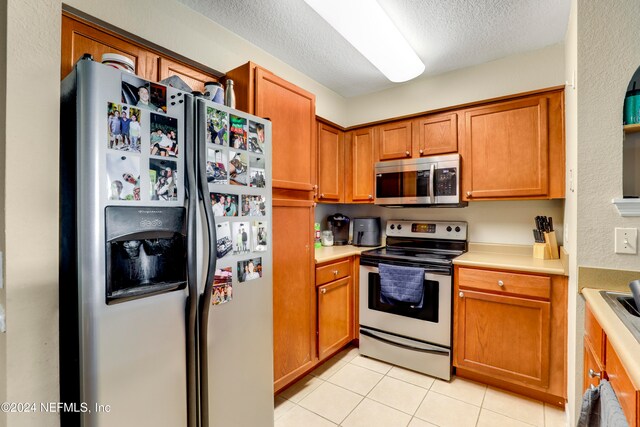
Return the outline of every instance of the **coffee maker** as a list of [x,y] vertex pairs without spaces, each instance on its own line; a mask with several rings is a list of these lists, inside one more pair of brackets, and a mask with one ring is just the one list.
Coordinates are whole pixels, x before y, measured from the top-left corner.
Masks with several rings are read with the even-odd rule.
[[349,238],[349,230],[350,218],[340,213],[336,213],[327,217],[327,223],[330,231],[332,231],[334,240],[334,245],[347,245]]

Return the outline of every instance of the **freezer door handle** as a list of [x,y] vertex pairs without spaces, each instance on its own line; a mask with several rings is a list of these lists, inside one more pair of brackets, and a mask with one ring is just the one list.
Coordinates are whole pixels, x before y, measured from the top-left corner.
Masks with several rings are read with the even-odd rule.
[[200,413],[201,427],[208,427],[209,423],[208,364],[208,349],[207,345],[208,333],[208,317],[211,304],[212,289],[216,266],[217,251],[216,244],[217,240],[216,233],[215,220],[210,201],[206,169],[206,104],[204,100],[196,99],[196,141],[197,153],[195,166],[198,184],[198,191],[204,212],[208,238],[209,258],[206,264],[205,282],[203,292],[199,298],[200,313],[199,322],[200,385]]
[[367,329],[360,328],[360,334],[380,341],[394,346],[409,350],[432,354],[441,355],[448,355],[450,354],[448,350],[442,350],[435,348],[437,347],[430,346],[427,348],[413,346],[398,342],[392,340],[378,335],[371,331]]
[[196,213],[198,208],[197,191],[198,186],[195,175],[195,161],[196,157],[193,128],[189,125],[193,123],[194,107],[192,95],[185,94],[185,103],[183,131],[185,136],[186,147],[185,154],[186,175],[185,186],[185,195],[187,203],[187,259],[188,297],[185,309],[186,313],[187,365],[187,427],[196,427],[198,423],[198,368],[197,363],[198,359],[197,348],[197,322],[198,284],[196,254]]

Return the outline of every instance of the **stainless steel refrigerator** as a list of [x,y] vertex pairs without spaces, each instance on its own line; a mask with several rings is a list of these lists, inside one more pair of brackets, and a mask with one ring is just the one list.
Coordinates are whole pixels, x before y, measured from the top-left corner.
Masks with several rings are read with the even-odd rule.
[[61,401],[66,404],[61,411],[61,426],[105,427],[109,426],[246,427],[273,426],[272,278],[271,231],[271,122],[191,95],[85,58],[79,60],[71,74],[62,81],[61,135],[60,336],[60,363]]

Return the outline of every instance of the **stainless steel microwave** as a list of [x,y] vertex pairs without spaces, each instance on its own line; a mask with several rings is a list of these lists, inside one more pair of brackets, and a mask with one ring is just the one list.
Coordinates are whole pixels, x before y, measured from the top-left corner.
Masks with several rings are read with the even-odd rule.
[[394,161],[377,162],[375,166],[375,204],[385,206],[391,206],[460,207],[467,205],[460,202],[460,158],[459,154],[446,155]]

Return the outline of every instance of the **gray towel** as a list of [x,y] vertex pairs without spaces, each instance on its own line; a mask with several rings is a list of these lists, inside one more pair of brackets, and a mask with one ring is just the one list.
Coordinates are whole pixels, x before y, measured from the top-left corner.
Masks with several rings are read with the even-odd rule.
[[381,301],[385,303],[389,303],[393,304],[393,301],[408,303],[416,306],[416,308],[421,308],[422,304],[424,289],[424,269],[420,268],[391,265],[381,263],[378,265],[381,287]]
[[581,411],[577,426],[580,427],[629,427],[628,423],[618,400],[610,383],[606,380],[602,380],[598,387],[588,389],[583,396]]

